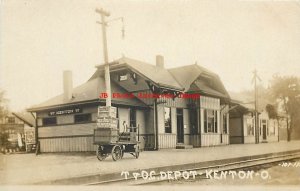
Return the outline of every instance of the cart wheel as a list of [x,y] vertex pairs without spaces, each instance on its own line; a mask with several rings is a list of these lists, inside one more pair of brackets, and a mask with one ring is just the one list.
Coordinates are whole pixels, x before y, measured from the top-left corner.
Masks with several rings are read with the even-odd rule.
[[135,150],[135,158],[138,159],[139,157],[139,148],[138,146]]
[[124,155],[124,151],[122,149],[121,159],[122,159]]
[[111,153],[112,157],[113,160],[116,161],[122,158],[122,152],[123,152],[120,146],[119,145],[115,145],[113,148]]
[[102,146],[100,144],[97,148],[96,153],[96,155],[99,161],[101,161],[105,159],[107,155],[105,154]]
[[139,154],[138,150],[135,154],[135,158],[138,159],[139,158]]

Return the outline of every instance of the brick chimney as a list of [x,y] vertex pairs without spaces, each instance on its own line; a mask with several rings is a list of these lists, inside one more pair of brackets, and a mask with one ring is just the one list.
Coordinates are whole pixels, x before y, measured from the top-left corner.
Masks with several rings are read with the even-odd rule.
[[63,84],[64,96],[64,100],[67,101],[71,99],[72,99],[73,82],[72,79],[72,71],[67,70],[63,72]]
[[164,68],[164,57],[161,55],[157,55],[156,58],[156,67],[160,68]]

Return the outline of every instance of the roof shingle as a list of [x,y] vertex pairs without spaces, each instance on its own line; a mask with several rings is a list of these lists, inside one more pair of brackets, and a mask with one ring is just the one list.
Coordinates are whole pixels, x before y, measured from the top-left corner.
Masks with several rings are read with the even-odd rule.
[[[29,111],[33,111],[41,109],[39,108],[44,108],[64,105],[78,103],[91,100],[100,100],[104,101],[104,99],[99,99],[99,96],[101,92],[105,92],[105,85],[104,78],[102,77],[97,77],[73,89],[73,98],[69,100],[65,100],[63,94],[61,94],[46,101],[40,104],[32,106],[32,107],[27,110]],[[127,105],[141,106],[145,106],[145,104],[136,98],[125,99],[123,98],[112,98],[112,102],[115,103]],[[126,91],[119,86],[113,82],[111,84],[111,92],[126,93],[128,93]]]

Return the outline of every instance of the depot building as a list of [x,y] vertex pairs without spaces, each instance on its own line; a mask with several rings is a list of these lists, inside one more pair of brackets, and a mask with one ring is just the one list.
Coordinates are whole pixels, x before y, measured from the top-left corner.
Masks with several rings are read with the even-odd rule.
[[[112,106],[117,107],[118,129],[122,133],[127,127],[138,127],[139,131],[140,149],[145,150],[153,150],[166,148],[197,147],[229,144],[229,104],[230,98],[218,75],[197,64],[168,69],[164,68],[164,60],[162,56],[157,56],[155,65],[124,57],[110,63],[111,93],[116,93],[120,95],[135,95],[132,97],[112,96]],[[63,81],[64,93],[28,109],[28,111],[36,114],[36,135],[41,152],[95,151],[97,146],[93,144],[93,134],[96,127],[97,111],[98,106],[104,106],[106,99],[102,96],[105,92],[104,65],[99,65],[94,73],[87,82],[77,87],[72,87],[72,74],[69,70],[64,72]],[[145,97],[137,96],[141,94],[147,95],[154,94],[172,95],[173,96]],[[178,95],[199,95],[199,97],[183,97]]]

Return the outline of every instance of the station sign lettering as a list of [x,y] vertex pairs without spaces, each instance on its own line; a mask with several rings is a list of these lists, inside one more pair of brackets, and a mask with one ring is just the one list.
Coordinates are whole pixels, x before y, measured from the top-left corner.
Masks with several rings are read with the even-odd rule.
[[80,108],[72,108],[68,109],[54,111],[51,111],[47,114],[50,116],[65,115],[77,113],[81,113],[82,111],[82,109]]

